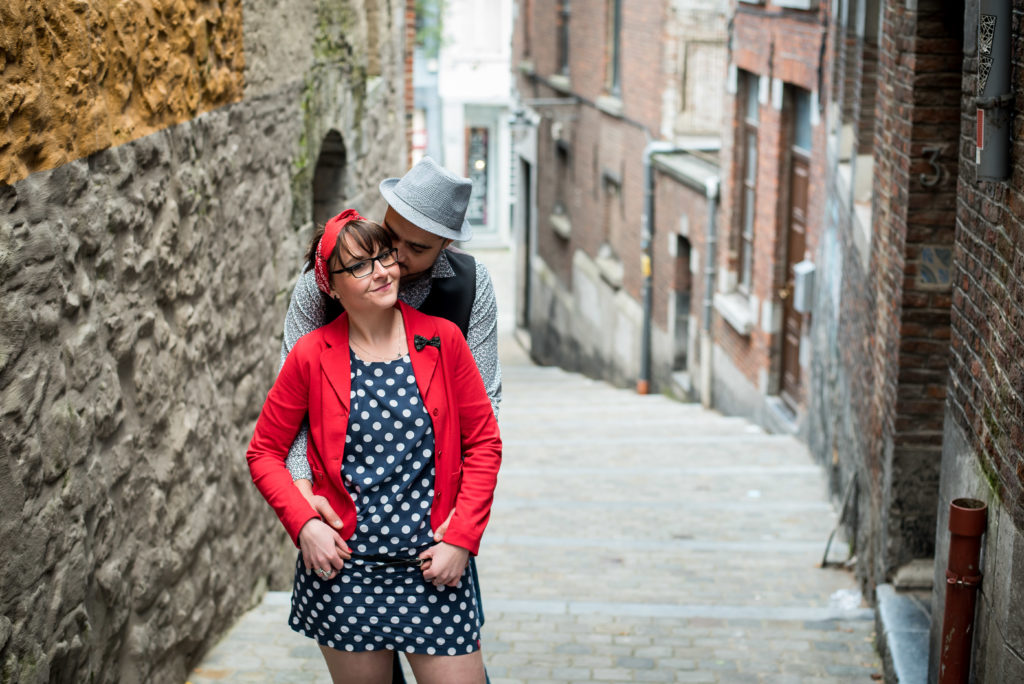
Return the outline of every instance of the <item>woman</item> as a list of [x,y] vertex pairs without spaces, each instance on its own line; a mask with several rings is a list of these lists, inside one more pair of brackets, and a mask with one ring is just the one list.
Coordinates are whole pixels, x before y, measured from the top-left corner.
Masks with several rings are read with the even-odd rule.
[[[465,568],[470,554],[476,554],[488,517],[502,451],[497,425],[480,376],[459,329],[447,320],[427,316],[397,301],[399,270],[387,231],[349,209],[328,222],[315,254],[317,286],[346,309],[337,319],[300,339],[289,355],[263,406],[247,456],[253,480],[301,550],[296,566],[290,626],[319,642],[334,682],[390,682],[392,650],[405,652],[418,682],[484,682],[474,584]],[[325,496],[343,520],[341,535],[319,519],[286,470],[285,457],[306,412],[310,421],[308,456],[313,474],[313,494]],[[433,544],[432,526],[452,514],[442,542]],[[302,557],[313,567],[316,577],[307,571]]]

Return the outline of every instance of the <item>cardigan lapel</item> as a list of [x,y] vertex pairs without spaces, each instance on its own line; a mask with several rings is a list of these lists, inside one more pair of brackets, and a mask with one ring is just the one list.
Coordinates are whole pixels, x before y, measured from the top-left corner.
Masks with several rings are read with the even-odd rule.
[[322,371],[336,394],[338,400],[348,411],[350,402],[351,382],[351,368],[349,351],[347,314],[344,313],[325,327],[324,338],[327,346],[321,354],[320,360]]
[[431,345],[424,345],[418,352],[415,346],[415,336],[420,335],[429,339],[439,335],[438,329],[431,318],[413,309],[404,303],[400,303],[402,312],[410,357],[421,398],[426,401],[427,393],[434,375],[440,356],[440,349]]

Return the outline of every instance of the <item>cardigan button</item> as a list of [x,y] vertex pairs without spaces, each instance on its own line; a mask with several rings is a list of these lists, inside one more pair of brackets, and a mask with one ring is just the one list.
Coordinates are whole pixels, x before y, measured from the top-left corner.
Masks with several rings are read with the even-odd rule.
[[438,415],[438,409],[436,408],[434,408],[432,412],[433,415],[436,416]]

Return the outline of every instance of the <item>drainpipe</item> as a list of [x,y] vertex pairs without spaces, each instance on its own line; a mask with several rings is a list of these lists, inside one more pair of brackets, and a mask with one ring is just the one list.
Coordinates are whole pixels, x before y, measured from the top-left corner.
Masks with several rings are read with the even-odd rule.
[[652,291],[652,252],[654,193],[654,176],[652,166],[652,157],[656,154],[661,154],[685,151],[667,141],[649,141],[643,151],[643,173],[644,195],[641,248],[642,252],[642,328],[640,373],[636,386],[637,394],[648,394],[650,390],[651,366]]
[[938,684],[967,684],[970,672],[970,662],[977,592],[981,582],[982,574],[979,566],[981,538],[985,531],[987,519],[987,507],[984,502],[973,499],[962,498],[951,501],[949,519],[950,540],[943,626],[940,644],[941,650]]
[[716,257],[717,229],[716,213],[719,196],[719,177],[713,176],[706,179],[705,186],[708,212],[705,245],[705,279],[700,344],[701,404],[706,408],[711,408],[712,374],[712,361],[713,347],[711,330]]

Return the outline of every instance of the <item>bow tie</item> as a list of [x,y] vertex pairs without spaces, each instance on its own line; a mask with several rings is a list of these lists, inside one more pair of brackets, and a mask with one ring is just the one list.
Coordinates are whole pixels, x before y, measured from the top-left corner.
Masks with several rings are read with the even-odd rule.
[[414,346],[417,351],[422,351],[423,348],[428,345],[436,347],[439,351],[440,347],[440,340],[438,336],[435,336],[429,339],[419,335],[414,335]]

